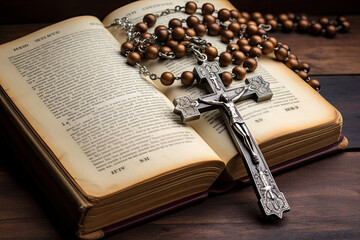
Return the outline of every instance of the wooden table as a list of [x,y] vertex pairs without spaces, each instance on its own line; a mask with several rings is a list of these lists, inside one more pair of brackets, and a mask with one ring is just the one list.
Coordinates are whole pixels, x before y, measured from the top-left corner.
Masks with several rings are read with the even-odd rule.
[[[320,80],[322,84],[321,94],[342,113],[344,120],[343,135],[349,138],[349,147],[345,151],[276,176],[276,180],[280,188],[286,195],[292,210],[283,219],[278,221],[264,220],[256,204],[256,199],[251,186],[235,189],[228,193],[210,198],[203,202],[109,237],[108,239],[268,239],[360,239],[360,42],[360,16],[347,16],[352,25],[352,31],[348,34],[339,34],[333,39],[293,33],[289,34],[278,33],[274,34],[281,42],[289,44],[294,52],[301,59],[310,63],[312,76]],[[10,143],[3,143],[0,164],[0,238],[37,239],[68,239],[73,237],[53,208],[41,192],[5,145]],[[47,22],[37,24],[26,24],[0,25],[0,43],[10,41],[49,24]]]

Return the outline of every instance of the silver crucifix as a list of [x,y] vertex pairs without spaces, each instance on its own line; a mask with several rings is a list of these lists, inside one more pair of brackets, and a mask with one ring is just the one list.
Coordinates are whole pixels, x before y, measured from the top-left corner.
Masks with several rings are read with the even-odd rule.
[[259,148],[234,103],[238,101],[254,97],[256,101],[270,100],[273,95],[268,83],[260,76],[246,79],[246,86],[232,89],[226,89],[221,80],[221,75],[222,71],[217,62],[209,62],[205,61],[199,66],[195,67],[193,71],[199,84],[204,83],[210,94],[193,99],[189,96],[184,96],[173,99],[175,107],[174,112],[179,115],[184,122],[200,118],[200,113],[217,108],[220,112],[236,147],[243,158],[248,173],[259,201],[259,205],[263,213],[267,216],[274,215],[282,219],[283,212],[289,211],[290,208],[283,194],[278,188],[266,162]]

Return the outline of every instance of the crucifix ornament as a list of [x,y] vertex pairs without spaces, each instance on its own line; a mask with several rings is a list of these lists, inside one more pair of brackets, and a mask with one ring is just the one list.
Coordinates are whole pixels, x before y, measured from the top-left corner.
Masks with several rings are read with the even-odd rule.
[[255,192],[259,200],[259,207],[266,216],[276,216],[281,219],[284,212],[291,210],[284,195],[278,188],[267,164],[259,148],[235,105],[235,102],[251,98],[253,98],[258,101],[270,100],[273,94],[268,83],[260,76],[245,79],[246,85],[241,87],[230,89],[226,89],[221,80],[222,70],[217,62],[209,62],[205,60],[201,65],[194,68],[193,72],[197,79],[198,84],[204,84],[210,93],[204,96],[200,96],[196,99],[193,99],[189,96],[176,97],[173,102],[175,106],[174,112],[180,116],[183,122],[194,120],[200,118],[201,113],[215,109],[219,110],[224,121],[235,145],[243,160]]

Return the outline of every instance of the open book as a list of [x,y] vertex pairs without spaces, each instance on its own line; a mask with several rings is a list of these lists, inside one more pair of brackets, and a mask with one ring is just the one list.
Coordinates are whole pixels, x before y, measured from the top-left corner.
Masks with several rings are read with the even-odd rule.
[[[141,21],[145,14],[159,12],[177,5],[185,5],[185,1],[158,0],[155,4],[151,1],[139,1],[115,10],[102,21],[92,16],[76,17],[53,25],[16,40],[0,46],[0,92],[1,106],[12,123],[38,155],[38,159],[24,159],[24,165],[36,176],[69,223],[76,229],[78,236],[85,238],[98,238],[113,230],[119,229],[116,224],[144,215],[154,216],[156,211],[166,211],[171,204],[178,206],[204,197],[213,184],[239,180],[246,176],[246,171],[217,110],[204,114],[200,119],[188,124],[181,123],[179,116],[173,113],[172,98],[188,94],[199,96],[205,92],[196,86],[184,87],[179,83],[166,87],[141,75],[137,68],[126,64],[126,58],[120,55],[120,45],[125,39],[124,31],[119,28],[107,28],[115,18],[129,17],[134,23]],[[237,106],[259,145],[269,166],[277,166],[317,151],[321,152],[330,146],[345,148],[347,143],[346,138],[341,137],[342,118],[339,112],[293,72],[270,55],[261,58],[257,70],[247,76],[261,75],[269,83],[274,94],[271,100],[259,103],[249,100],[241,102]],[[177,76],[185,70],[192,71],[197,62],[189,56],[183,59],[167,61],[158,60],[145,63],[149,70],[159,75],[166,70]],[[157,24],[165,24],[173,17],[186,18],[185,14],[180,12],[159,18]],[[233,9],[229,2],[211,1],[217,9],[225,8]],[[227,47],[216,38],[207,37],[221,52]],[[244,81],[234,81],[231,87],[245,85]]]

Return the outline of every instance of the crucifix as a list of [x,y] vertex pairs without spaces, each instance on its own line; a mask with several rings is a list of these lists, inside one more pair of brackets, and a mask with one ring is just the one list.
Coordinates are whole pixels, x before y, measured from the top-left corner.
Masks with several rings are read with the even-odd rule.
[[226,89],[221,80],[222,70],[217,62],[209,62],[205,60],[200,66],[195,67],[193,71],[197,79],[198,84],[204,84],[210,94],[196,98],[198,99],[192,99],[189,95],[180,97],[174,99],[175,113],[180,115],[183,122],[194,120],[200,118],[201,113],[218,108],[235,145],[242,158],[255,192],[259,200],[259,207],[266,216],[270,216],[274,215],[282,219],[283,212],[291,210],[284,195],[279,189],[259,148],[234,103],[246,99],[253,98],[258,101],[270,100],[273,94],[268,83],[260,76],[245,79],[246,85],[241,87],[230,89]]

